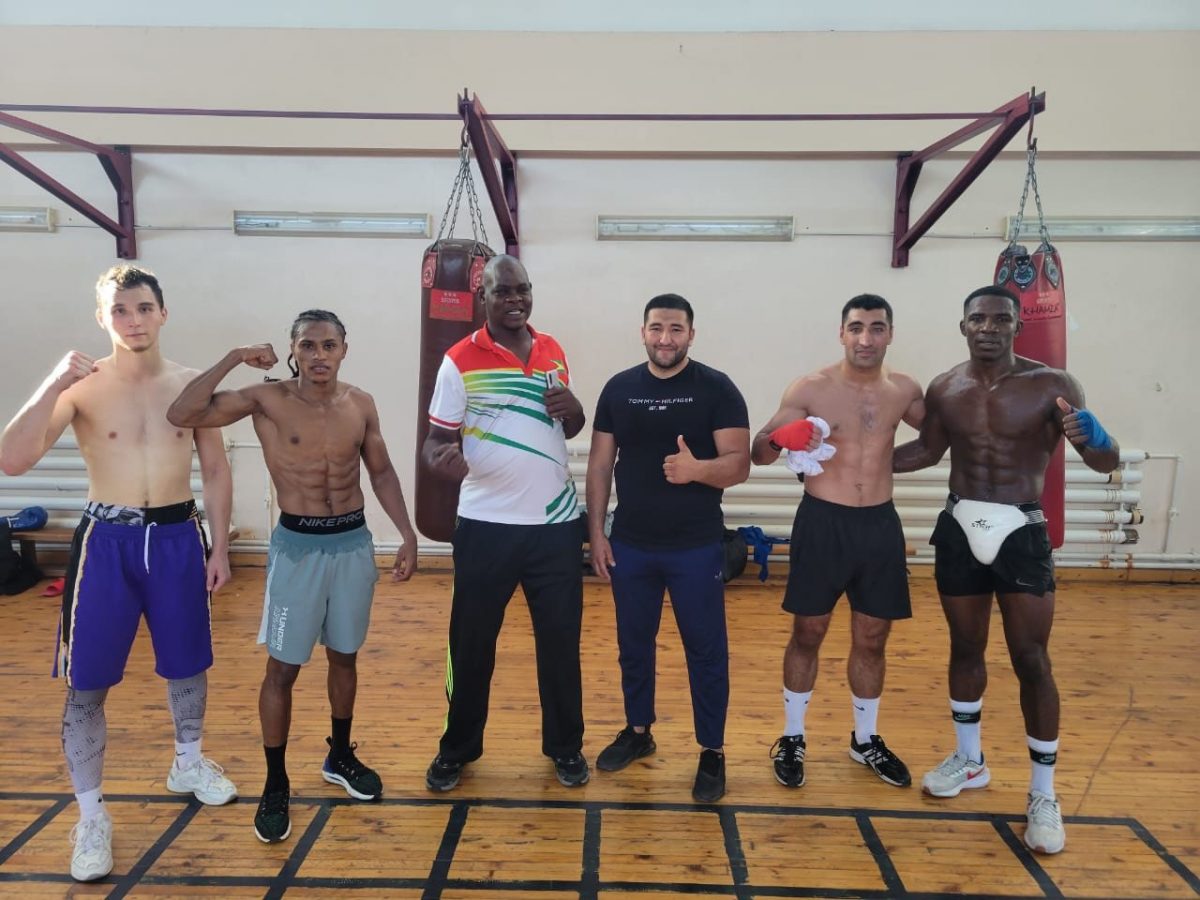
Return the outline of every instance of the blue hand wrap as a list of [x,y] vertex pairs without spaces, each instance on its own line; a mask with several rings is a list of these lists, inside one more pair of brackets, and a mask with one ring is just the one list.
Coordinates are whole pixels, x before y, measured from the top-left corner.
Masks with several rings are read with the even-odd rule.
[[1078,422],[1082,429],[1086,448],[1097,450],[1109,450],[1114,445],[1111,438],[1094,415],[1087,409],[1077,409]]
[[759,580],[765,582],[768,576],[768,560],[773,545],[789,543],[789,540],[767,536],[759,526],[741,526],[737,530],[753,550],[753,561],[760,566]]

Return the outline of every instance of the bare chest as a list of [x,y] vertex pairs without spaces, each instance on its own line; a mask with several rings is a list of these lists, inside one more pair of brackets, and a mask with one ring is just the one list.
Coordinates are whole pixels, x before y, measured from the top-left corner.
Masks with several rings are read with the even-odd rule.
[[1015,380],[1006,380],[990,386],[976,383],[968,383],[951,386],[942,398],[943,417],[952,432],[1012,438],[1019,438],[1041,429],[1048,422],[1049,410],[1045,400],[1039,392],[1031,391]]
[[830,442],[875,444],[876,443],[892,443],[897,426],[905,411],[906,403],[899,390],[889,384],[874,388],[855,390],[842,387],[830,388],[812,403],[812,412],[829,423],[831,431]]
[[166,419],[166,410],[177,394],[175,383],[155,382],[134,386],[111,380],[106,383],[97,382],[76,398],[76,416],[72,427],[85,455],[134,454],[159,457],[177,454],[190,459],[192,443],[192,430],[171,425]]
[[255,422],[265,447],[271,449],[277,456],[291,464],[338,463],[357,461],[365,435],[365,418],[351,405],[338,405],[330,408],[310,407],[296,401],[288,401],[271,411],[267,422]]

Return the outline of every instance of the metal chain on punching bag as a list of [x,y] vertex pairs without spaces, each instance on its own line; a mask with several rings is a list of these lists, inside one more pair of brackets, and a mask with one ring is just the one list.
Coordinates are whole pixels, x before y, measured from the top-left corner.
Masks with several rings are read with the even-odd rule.
[[[1027,169],[1019,206],[1012,228],[1006,255],[1011,259],[1023,255],[1016,251],[1017,242],[1023,225],[1028,196],[1032,187],[1038,216],[1038,228],[1041,241],[1039,252],[1045,253],[1045,273],[1050,282],[1056,284],[1059,280],[1060,273],[1055,261],[1047,251],[1053,251],[1046,224],[1036,173],[1037,147],[1037,139],[1031,139],[1027,148]],[[1022,279],[1028,284],[1035,272],[1022,272]],[[1007,278],[997,274],[997,283],[1003,283]]]
[[473,238],[486,245],[488,240],[476,191],[471,165],[470,142],[469,135],[464,127],[460,143],[459,166],[435,240],[440,241],[443,237],[452,238],[456,227],[458,214],[464,190],[466,193]]
[[[487,236],[472,173],[469,135],[464,127],[460,141],[458,168],[435,240],[425,251],[421,273],[421,335],[417,406],[416,477],[415,517],[417,528],[427,537],[437,541],[448,541],[453,533],[459,490],[458,485],[435,477],[422,462],[421,450],[430,427],[429,408],[438,371],[448,349],[483,325],[483,311],[478,299],[485,263],[496,254],[487,246]],[[456,239],[454,234],[464,195],[472,233],[472,238]]]
[[[1027,167],[1020,203],[1007,248],[999,255],[993,283],[1011,290],[1018,298],[1020,306],[1021,330],[1014,338],[1013,347],[1017,354],[1059,369],[1066,368],[1066,331],[1064,278],[1059,253],[1050,242],[1036,173],[1037,143],[1032,134],[1033,117],[1031,103],[1030,128],[1027,140]],[[1052,546],[1056,548],[1063,544],[1065,531],[1065,448],[1061,440],[1052,454],[1045,472],[1041,502],[1046,515],[1048,532]],[[1018,242],[1031,188],[1037,209],[1040,244],[1032,254]]]

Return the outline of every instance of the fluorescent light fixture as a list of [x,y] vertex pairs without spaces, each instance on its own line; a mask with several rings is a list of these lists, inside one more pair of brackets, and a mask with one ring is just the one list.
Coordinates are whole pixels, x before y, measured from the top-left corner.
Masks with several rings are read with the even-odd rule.
[[0,231],[45,232],[51,232],[55,230],[55,220],[53,212],[50,208],[34,208],[0,207]]
[[431,234],[431,216],[423,213],[288,212],[259,212],[234,210],[234,232],[239,235],[273,235],[308,236],[410,238],[429,238]]
[[[1181,241],[1200,240],[1200,217],[1046,217],[1045,224],[1051,241],[1095,241],[1099,240],[1122,241]],[[1036,217],[1027,217],[1022,221],[1020,233],[1015,239],[1036,240],[1040,238]],[[1016,218],[1009,216],[1006,221],[1005,232],[1008,240],[1012,240]]]
[[626,241],[653,240],[743,241],[791,241],[794,235],[794,222],[792,216],[631,216],[599,215],[597,221],[597,239]]

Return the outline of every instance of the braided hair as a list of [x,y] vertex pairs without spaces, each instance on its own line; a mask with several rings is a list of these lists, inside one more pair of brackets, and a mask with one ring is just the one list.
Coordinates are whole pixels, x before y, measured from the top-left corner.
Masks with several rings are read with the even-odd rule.
[[[333,324],[343,341],[346,336],[346,329],[336,314],[327,310],[311,309],[300,313],[292,324],[290,332],[290,340],[294,342],[298,336],[301,329],[304,324],[316,322],[325,322]],[[294,355],[289,353],[287,364],[292,373],[292,378],[298,378],[299,370],[294,361]]]

